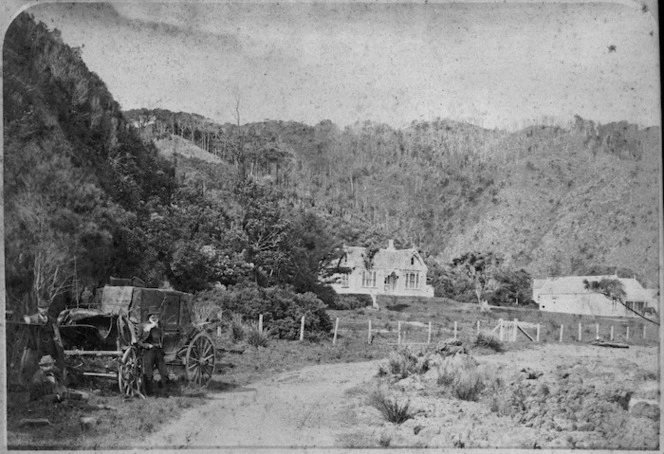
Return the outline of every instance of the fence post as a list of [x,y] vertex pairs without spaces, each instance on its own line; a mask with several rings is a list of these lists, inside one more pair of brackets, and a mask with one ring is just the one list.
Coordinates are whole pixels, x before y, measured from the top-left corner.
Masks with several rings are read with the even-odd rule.
[[478,319],[477,324],[477,335],[479,335],[480,331],[480,322]]
[[644,340],[646,337],[646,326],[644,323],[643,328],[643,336],[642,336]]
[[581,342],[582,340],[582,325],[580,322],[578,325],[578,341]]
[[336,319],[334,332],[333,341],[333,345],[337,344],[336,343],[339,322],[339,318],[337,317]]
[[610,329],[610,340],[613,341],[614,339],[614,326],[611,326]]
[[630,340],[629,339],[629,326],[627,326],[626,329],[626,341]]
[[427,344],[430,344],[431,342],[432,327],[432,323],[430,320],[428,326],[428,331]]
[[304,339],[304,333],[305,321],[305,317],[303,314],[301,321],[300,339],[300,341],[303,341]]
[[563,326],[565,325],[561,324],[560,329],[559,342],[562,342],[563,340],[563,328],[564,330]]
[[398,321],[398,345],[402,344],[401,343],[401,321]]
[[538,323],[537,325],[536,340],[538,343],[540,340],[540,324]]
[[259,319],[258,326],[259,332],[263,333],[263,314],[259,314]]
[[596,339],[599,339],[599,323],[596,323]]
[[368,322],[368,344],[371,344],[371,339],[372,335],[371,334],[372,328],[371,319],[369,319]]
[[219,313],[219,324],[217,327],[217,337],[221,337],[221,325],[223,313],[223,310],[220,310]]
[[516,318],[515,317],[514,322],[512,338],[512,342],[516,342],[517,340],[518,319]]
[[503,320],[501,319],[499,319],[499,340],[502,342],[504,339],[504,335]]

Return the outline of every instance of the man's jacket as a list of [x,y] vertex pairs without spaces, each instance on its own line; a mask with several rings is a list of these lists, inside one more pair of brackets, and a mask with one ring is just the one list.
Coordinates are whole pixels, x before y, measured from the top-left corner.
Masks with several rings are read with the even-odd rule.
[[155,347],[162,348],[163,346],[163,331],[161,328],[160,324],[154,325],[149,322],[145,322],[140,325],[139,342],[145,344],[149,344]]

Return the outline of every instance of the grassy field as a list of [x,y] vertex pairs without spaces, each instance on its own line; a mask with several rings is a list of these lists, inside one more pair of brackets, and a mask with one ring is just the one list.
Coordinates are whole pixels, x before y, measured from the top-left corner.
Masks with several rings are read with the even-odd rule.
[[[600,335],[607,336],[612,325],[615,340],[625,341],[626,328],[630,326],[630,345],[658,345],[657,326],[638,319],[622,320],[546,313],[515,308],[494,308],[488,313],[482,313],[476,305],[458,303],[441,299],[379,299],[380,311],[367,307],[353,310],[328,312],[333,322],[339,317],[339,332],[333,345],[333,333],[301,342],[269,339],[267,347],[256,348],[243,343],[230,346],[235,353],[219,350],[215,377],[206,389],[191,388],[184,384],[165,390],[160,398],[124,400],[117,391],[115,381],[100,380],[86,384],[82,389],[90,394],[90,401],[70,401],[58,404],[27,401],[27,393],[10,383],[7,398],[7,426],[9,447],[15,449],[57,448],[62,449],[106,449],[130,447],[131,442],[157,430],[166,422],[179,417],[185,410],[204,404],[212,393],[232,392],[254,382],[310,365],[364,361],[387,358],[397,347],[399,321],[403,343],[427,342],[429,321],[432,326],[431,343],[454,336],[454,323],[457,322],[457,335],[462,341],[475,338],[478,320],[482,330],[491,330],[501,319],[541,323],[541,342],[558,342],[560,323],[565,325],[563,343],[577,343],[578,323],[582,323],[583,343],[594,339],[596,322],[600,324]],[[516,343],[506,342],[506,351],[520,350],[534,344],[520,333]],[[26,418],[48,418],[50,425],[43,427],[21,427],[20,422]],[[229,347],[231,330],[224,330],[221,338],[215,338],[219,347]],[[86,416],[95,417],[97,422],[92,428],[84,428],[79,419]],[[368,342],[369,319],[372,325],[372,343]],[[646,322],[647,340],[640,337]]]
[[[482,331],[491,330],[497,326],[500,319],[510,321],[517,319],[521,322],[540,324],[540,342],[559,342],[561,323],[563,327],[563,342],[578,342],[578,327],[581,323],[581,343],[595,340],[599,324],[599,336],[608,339],[613,326],[613,340],[638,345],[656,345],[659,339],[658,326],[638,317],[626,319],[542,312],[537,309],[510,307],[492,307],[490,312],[481,312],[476,304],[460,303],[441,298],[422,299],[418,298],[398,298],[378,297],[379,310],[368,307],[351,311],[328,311],[333,320],[338,317],[342,343],[366,342],[368,338],[368,325],[370,319],[374,336],[374,343],[396,343],[398,339],[398,326],[401,321],[402,341],[405,333],[405,343],[424,342],[428,341],[428,326],[430,322],[432,328],[431,342],[436,342],[454,336],[454,326],[456,321],[458,337],[463,340],[471,340],[477,333],[477,321]],[[517,337],[517,343],[531,341],[520,332]],[[536,328],[528,331],[535,338]],[[627,339],[627,328],[629,328],[629,339]],[[643,339],[644,326],[646,335]]]

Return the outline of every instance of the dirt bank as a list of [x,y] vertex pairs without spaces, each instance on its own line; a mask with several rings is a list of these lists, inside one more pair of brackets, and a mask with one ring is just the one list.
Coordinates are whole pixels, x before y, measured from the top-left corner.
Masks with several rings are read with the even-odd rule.
[[[134,446],[139,447],[250,447],[476,447],[531,448],[536,447],[657,449],[659,436],[659,397],[658,352],[657,348],[635,347],[627,349],[543,344],[528,349],[497,354],[473,355],[477,364],[501,376],[474,402],[453,397],[440,386],[436,366],[421,374],[399,380],[377,377],[379,361],[309,367],[227,392],[212,394],[209,404],[186,411],[181,418]],[[414,415],[401,425],[387,422],[378,410],[369,404],[367,397],[380,385],[402,401],[409,401]],[[538,378],[529,378],[523,369],[533,372]]]

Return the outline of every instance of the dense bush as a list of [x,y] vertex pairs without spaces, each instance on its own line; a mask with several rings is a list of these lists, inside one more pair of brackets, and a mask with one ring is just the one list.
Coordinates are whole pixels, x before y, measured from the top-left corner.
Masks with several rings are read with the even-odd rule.
[[328,315],[325,311],[326,306],[312,293],[299,294],[289,289],[278,287],[263,288],[252,285],[239,285],[225,289],[215,289],[200,293],[196,297],[195,304],[211,302],[221,309],[230,311],[243,317],[245,322],[259,320],[259,315],[263,314],[263,327],[275,337],[285,339],[297,339],[299,335],[301,317],[305,315],[305,333],[328,333],[333,326]]
[[372,305],[372,301],[370,295],[339,295],[336,299],[330,306],[331,309],[342,310],[350,310],[357,309]]

